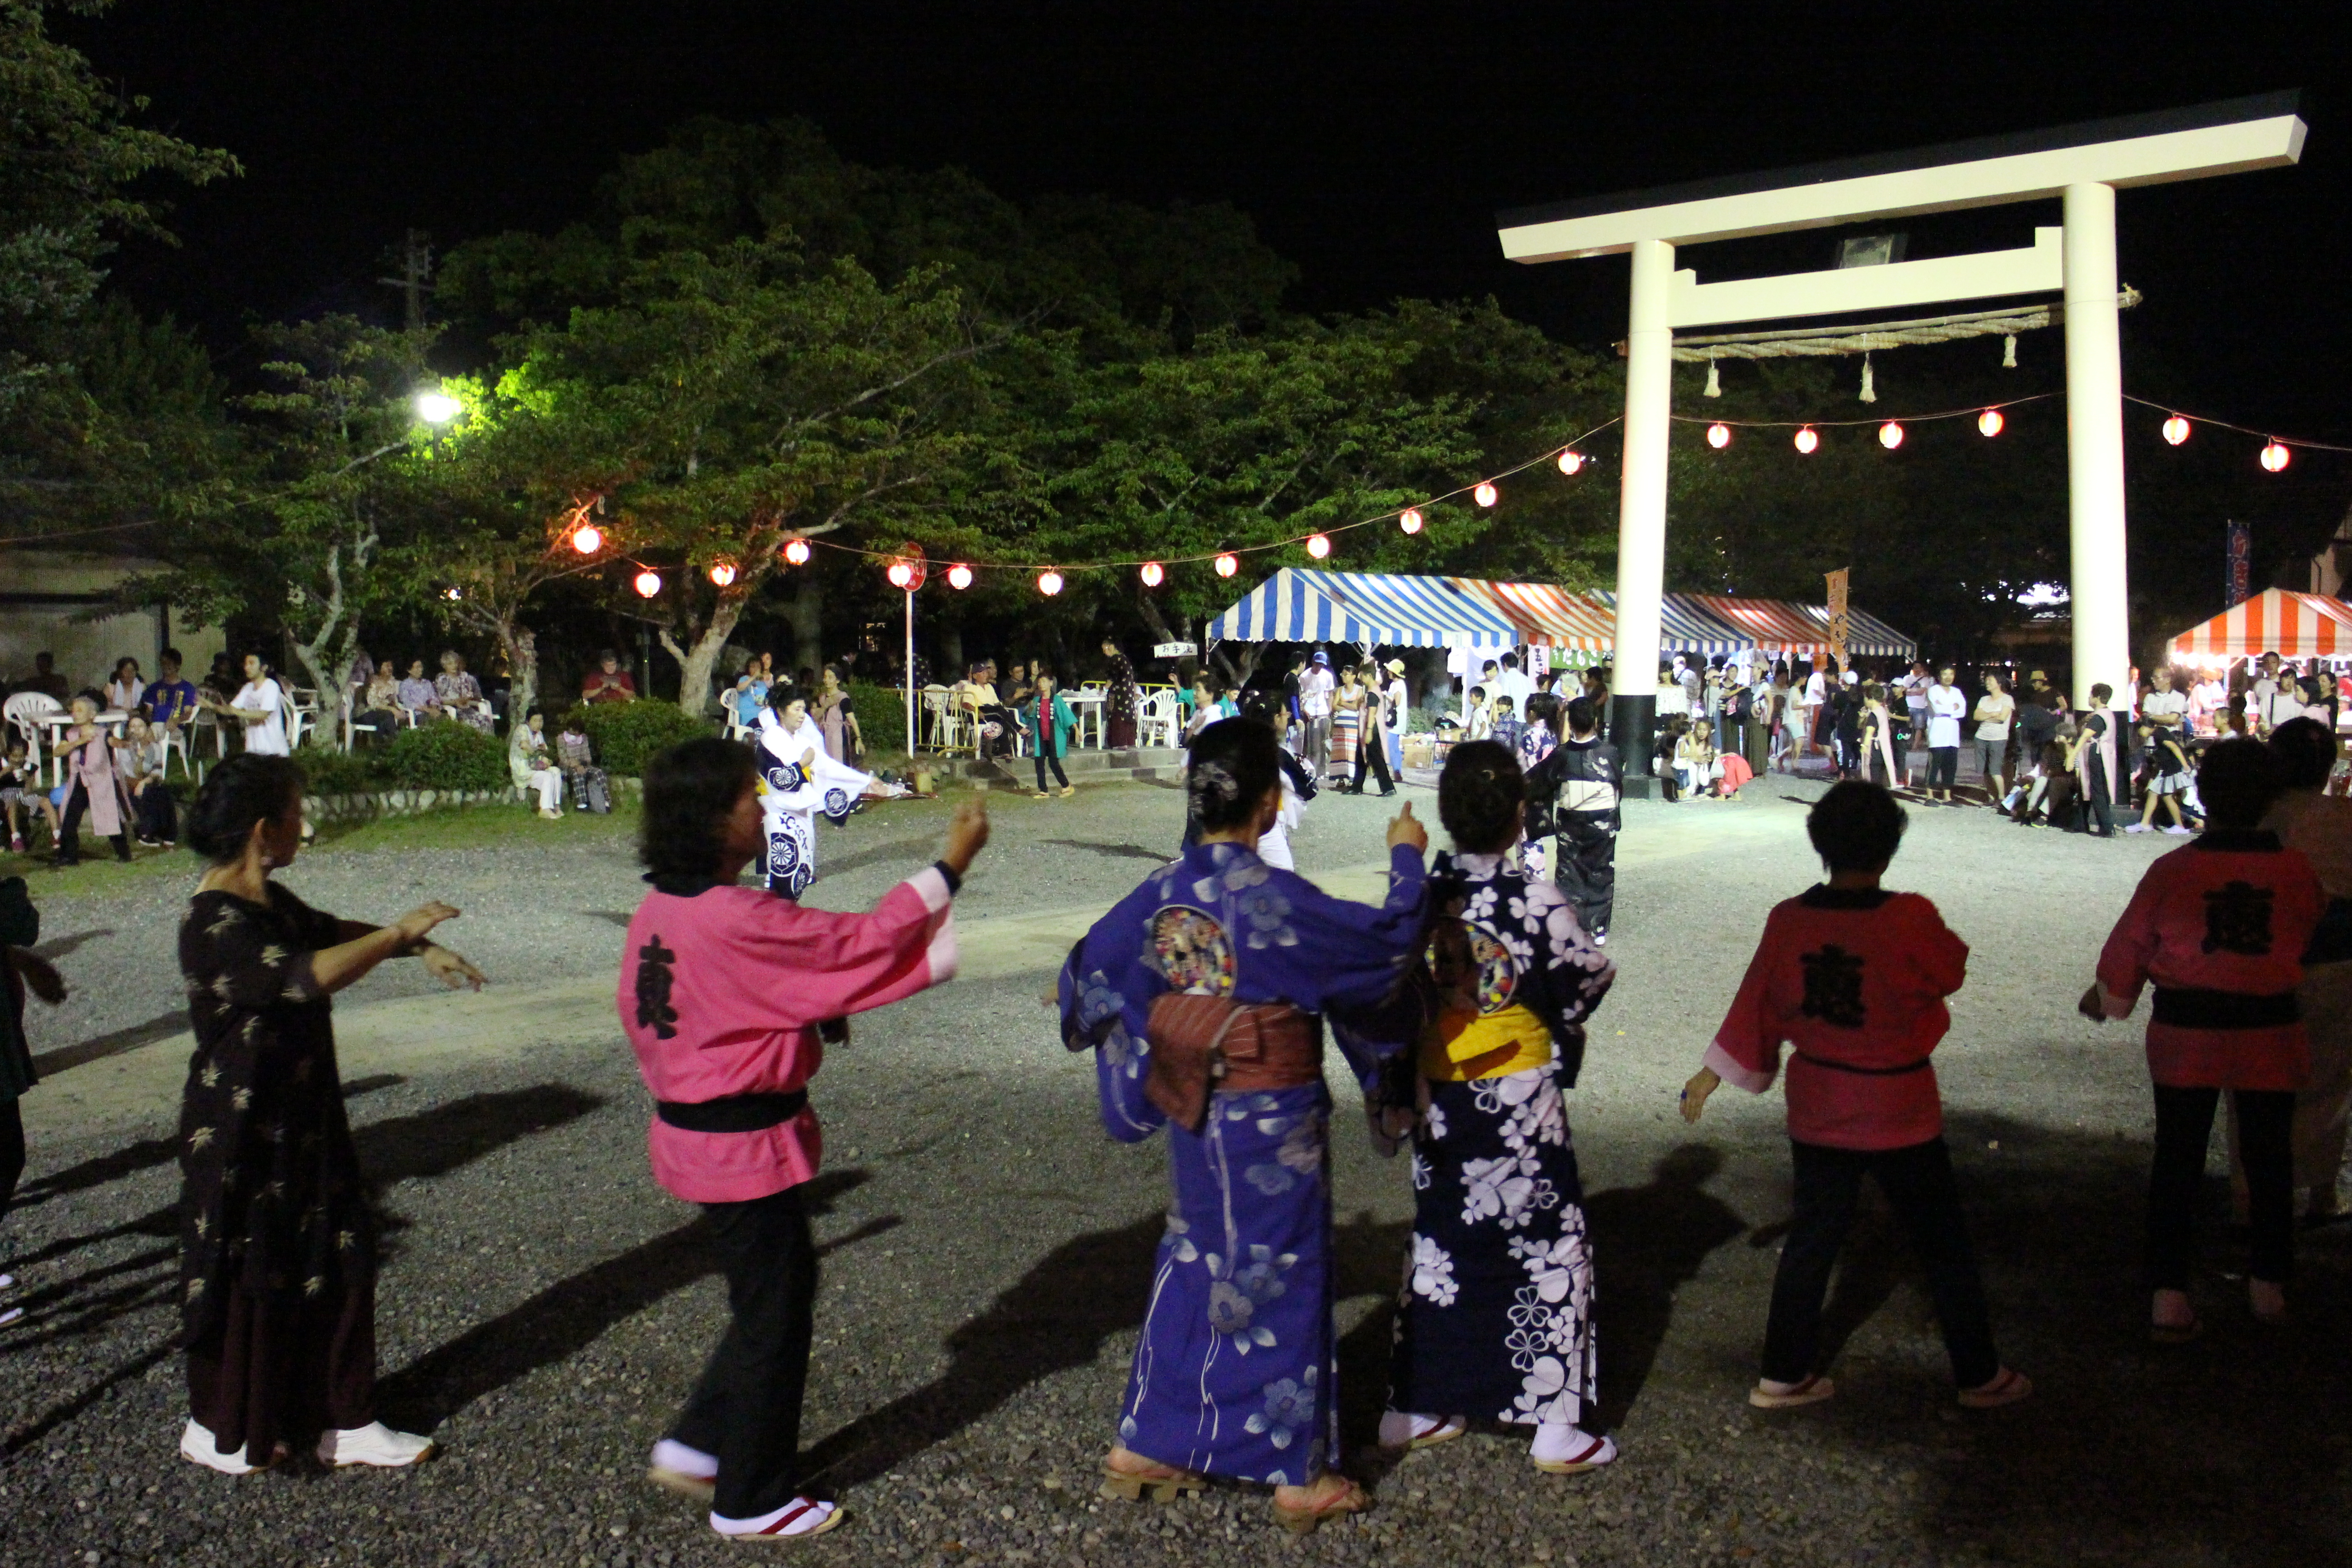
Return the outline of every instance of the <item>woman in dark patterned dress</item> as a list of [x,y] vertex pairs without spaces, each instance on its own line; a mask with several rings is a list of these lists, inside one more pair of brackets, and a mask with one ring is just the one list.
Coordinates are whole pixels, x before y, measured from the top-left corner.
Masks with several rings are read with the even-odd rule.
[[1104,706],[1106,731],[1104,744],[1107,750],[1129,750],[1135,745],[1139,689],[1132,663],[1111,638],[1106,637],[1101,647],[1111,666]]
[[329,998],[388,958],[415,952],[445,984],[482,984],[478,971],[426,936],[458,910],[436,901],[382,928],[315,911],[269,877],[297,855],[302,826],[302,773],[289,758],[247,752],[219,764],[195,797],[186,826],[187,842],[211,862],[180,931],[179,952],[197,1046],[183,1095],[182,1300],[191,1411],[180,1445],[184,1458],[226,1474],[246,1474],[282,1459],[291,1439],[318,1433],[317,1455],[328,1466],[412,1464],[432,1451],[430,1439],[390,1430],[373,1418],[375,1231],[342,1105]]
[[1615,977],[1559,889],[1510,869],[1506,856],[1522,835],[1525,784],[1516,759],[1496,742],[1464,742],[1452,749],[1440,782],[1440,815],[1455,847],[1438,858],[1430,878],[1428,963],[1434,994],[1409,1072],[1383,1074],[1383,1125],[1411,1128],[1417,1215],[1401,1295],[1390,1404],[1380,1427],[1383,1447],[1419,1447],[1460,1436],[1468,1418],[1535,1426],[1530,1458],[1538,1470],[1569,1474],[1611,1463],[1616,1445],[1580,1427],[1595,1396],[1591,1261],[1562,1091],[1573,1087],[1582,1058],[1583,1023]]

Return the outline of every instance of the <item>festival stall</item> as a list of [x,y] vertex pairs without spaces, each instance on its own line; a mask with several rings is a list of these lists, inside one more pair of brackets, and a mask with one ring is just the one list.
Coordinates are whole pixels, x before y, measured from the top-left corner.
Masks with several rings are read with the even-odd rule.
[[2234,660],[2273,652],[2289,659],[2352,658],[2352,605],[2324,595],[2272,588],[2170,639],[2170,654],[2182,663],[2218,669]]
[[1488,605],[1444,577],[1305,571],[1285,567],[1213,620],[1204,630],[1207,641],[1329,642],[1364,646],[1507,649],[1521,640],[1514,625]]
[[[1488,582],[1461,578],[1446,578],[1462,592],[1489,605],[1515,625],[1522,643],[1568,654],[1570,663],[1596,662],[1614,647],[1614,594],[1600,591],[1577,594],[1550,584]],[[1670,651],[1708,656],[1735,654],[1750,645],[1735,630],[1694,606],[1689,595],[1668,595],[1661,607],[1661,647]]]

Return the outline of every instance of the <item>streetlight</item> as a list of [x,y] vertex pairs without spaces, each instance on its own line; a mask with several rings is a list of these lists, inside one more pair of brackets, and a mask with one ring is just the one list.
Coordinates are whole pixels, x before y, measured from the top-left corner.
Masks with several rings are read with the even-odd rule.
[[440,389],[427,389],[417,393],[413,399],[413,405],[417,416],[428,424],[444,425],[455,419],[463,412],[463,405],[456,397]]

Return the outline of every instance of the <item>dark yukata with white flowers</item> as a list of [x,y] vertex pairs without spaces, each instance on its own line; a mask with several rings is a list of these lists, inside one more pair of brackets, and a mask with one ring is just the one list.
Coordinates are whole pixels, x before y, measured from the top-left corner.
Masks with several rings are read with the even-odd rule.
[[273,884],[263,905],[219,890],[198,893],[180,930],[179,952],[195,1041],[181,1115],[182,1306],[192,1414],[226,1454],[248,1447],[252,1462],[266,1463],[274,1447],[373,1421],[375,1233],[346,1119],[334,1048],[330,1001],[312,973],[312,953],[343,941],[339,922]]
[[[1214,1092],[1200,1132],[1169,1127],[1173,1196],[1118,1432],[1128,1450],[1164,1464],[1264,1484],[1307,1485],[1332,1462],[1338,1432],[1328,1146],[1330,1095],[1321,1081],[1273,1092]],[[1060,994],[1066,1037],[1096,1047],[1102,1118],[1114,1139],[1140,1142],[1168,1120],[1144,1095],[1150,1003],[1170,989],[1258,1004],[1283,1002],[1307,1014],[1379,1004],[1394,988],[1419,946],[1424,869],[1415,850],[1392,847],[1390,894],[1381,907],[1344,902],[1232,843],[1194,844],[1095,924],[1061,974]],[[1350,1052],[1350,1064],[1362,1077],[1374,1064]]]
[[1574,1086],[1583,1056],[1583,1023],[1614,982],[1614,967],[1582,928],[1566,897],[1551,882],[1528,879],[1494,856],[1439,855],[1430,880],[1429,983],[1433,993],[1414,1052],[1382,1077],[1376,1116],[1411,1133],[1417,1215],[1403,1279],[1391,1372],[1391,1409],[1419,1415],[1517,1424],[1578,1424],[1596,1394],[1592,1263],[1563,1092]]

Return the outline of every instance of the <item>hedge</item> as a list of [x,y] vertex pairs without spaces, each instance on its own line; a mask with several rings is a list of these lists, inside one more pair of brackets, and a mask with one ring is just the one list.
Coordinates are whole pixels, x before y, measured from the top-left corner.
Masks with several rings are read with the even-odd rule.
[[648,759],[687,740],[708,737],[715,733],[713,723],[688,715],[673,703],[646,699],[630,702],[596,704],[577,710],[590,737],[597,764],[614,774],[639,775]]
[[511,786],[506,743],[465,723],[445,719],[404,730],[383,750],[378,766],[381,778],[403,789],[482,790]]

